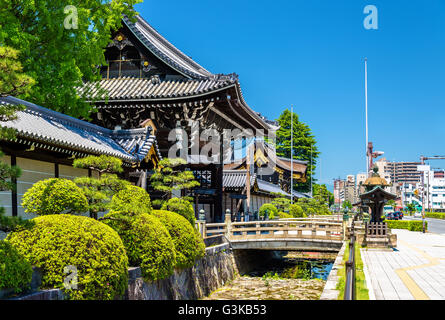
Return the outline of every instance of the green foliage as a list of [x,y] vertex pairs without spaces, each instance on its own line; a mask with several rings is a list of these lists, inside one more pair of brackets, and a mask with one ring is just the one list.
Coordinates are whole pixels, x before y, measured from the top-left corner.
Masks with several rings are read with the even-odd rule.
[[296,204],[292,204],[289,209],[290,215],[295,218],[300,218],[307,217],[307,216],[304,212],[303,208],[300,205]]
[[416,212],[416,205],[412,203],[408,204],[407,205],[407,209],[409,213],[413,213]]
[[129,260],[130,265],[141,267],[143,277],[147,280],[155,280],[167,278],[173,273],[176,262],[176,255],[174,243],[168,231],[159,219],[146,213],[134,215],[129,218],[128,212],[111,211],[101,220],[105,223],[117,231],[121,238],[125,247]]
[[[0,187],[0,191],[13,190],[17,187],[14,185],[16,184],[12,183],[12,179],[20,177],[21,173],[21,169],[19,167],[15,166],[11,166],[6,163],[2,161],[0,161]],[[3,152],[0,151],[0,159],[4,156]],[[1,134],[0,132],[0,136],[1,138]]]
[[98,173],[99,178],[87,177],[77,177],[74,181],[77,185],[81,187],[88,200],[88,207],[91,217],[97,218],[98,213],[108,210],[112,196],[120,191],[125,189],[131,185],[128,181],[120,179],[114,172],[122,172],[122,162],[120,159],[113,157],[101,155],[102,156],[90,156],[80,159],[76,159],[73,163],[73,167],[78,168],[89,169]]
[[67,179],[52,178],[45,180],[39,181],[26,191],[22,199],[22,205],[24,208],[26,213],[33,213],[37,215],[45,215],[60,214],[64,213],[69,214],[80,214],[86,212],[88,208],[88,204],[87,199],[81,189],[73,182]]
[[90,169],[99,173],[99,174],[106,173],[119,173],[123,171],[122,166],[122,160],[114,157],[103,155],[98,156],[90,156],[83,158],[73,160],[73,167],[76,168]]
[[[386,222],[389,229],[406,229],[410,231],[423,231],[423,222],[421,221],[411,220],[387,220],[383,221]],[[425,221],[425,230],[428,230],[428,223],[429,222]]]
[[77,270],[77,289],[64,289],[70,299],[75,300],[110,300],[123,295],[128,285],[128,260],[123,243],[118,234],[110,227],[96,220],[87,217],[62,214],[60,215],[51,215],[34,218],[35,226],[30,229],[9,234],[6,240],[10,243],[33,265],[41,269],[42,273],[42,288],[64,288],[64,280],[69,275],[63,271],[66,266],[75,266]]
[[195,213],[192,204],[188,201],[181,198],[172,198],[167,201],[163,204],[161,209],[177,213],[179,214],[189,221],[192,226],[195,227]]
[[[306,192],[310,191],[311,179],[316,170],[317,159],[320,153],[317,147],[315,138],[309,126],[306,124],[300,121],[298,116],[295,112],[293,115],[293,158],[295,159],[308,161],[307,180],[306,182],[297,183],[295,188],[297,191]],[[288,158],[291,159],[291,111],[286,108],[281,114],[277,120],[281,128],[276,133],[276,150],[277,156]],[[312,166],[311,163],[311,147],[312,149]]]
[[325,184],[320,185],[318,184],[313,184],[313,196],[314,198],[318,198],[320,202],[325,203],[330,207],[330,206],[334,204],[334,197],[333,193],[328,190]]
[[293,218],[293,216],[287,213],[280,211],[281,212],[277,212],[279,213],[277,214],[280,219],[286,219]]
[[154,174],[152,174],[150,178],[152,187],[158,191],[164,192],[166,199],[170,199],[173,190],[177,190],[190,189],[196,187],[200,185],[200,183],[196,181],[193,172],[189,170],[184,170],[184,166],[187,162],[181,158],[172,159],[166,158],[159,162],[159,166]]
[[[14,183],[12,183],[12,179],[17,178],[21,175],[21,169],[16,166],[11,166],[4,162],[0,161],[0,191],[13,190],[17,189]],[[30,225],[28,221],[19,217],[9,217],[5,215],[5,209],[2,207],[0,207],[0,231],[7,232],[12,231],[21,226],[26,227]],[[0,159],[4,156],[4,155],[0,150]],[[0,137],[2,137],[1,128],[0,130]]]
[[259,216],[261,217],[265,217],[267,212],[270,219],[274,219],[278,214],[278,209],[272,204],[268,203],[262,205],[259,210]]
[[187,268],[191,267],[195,264],[195,260],[202,258],[205,253],[205,246],[200,234],[195,228],[193,228],[187,220],[179,214],[164,210],[153,210],[152,214],[161,220],[161,221],[166,227],[173,240],[176,252],[176,256],[177,262],[176,267],[181,268]]
[[345,209],[351,210],[353,206],[352,205],[350,202],[351,201],[344,201],[342,204],[342,208]]
[[330,214],[329,208],[328,208],[327,204],[318,197],[316,198],[302,198],[298,199],[297,203],[303,210],[303,212],[307,215],[305,216],[314,215],[326,215]]
[[130,185],[121,190],[113,196],[110,205],[110,209],[114,211],[126,212],[131,215],[136,214],[151,213],[152,207],[150,197],[148,193],[142,188]]
[[[91,81],[100,80],[100,70],[97,66],[105,65],[104,50],[110,42],[110,36],[113,31],[119,29],[123,13],[132,18],[136,13],[133,9],[134,5],[142,0],[73,0],[68,2],[63,0],[41,0],[37,1],[21,0],[0,0],[0,44],[12,47],[20,51],[19,60],[23,66],[23,71],[36,80],[36,84],[28,94],[22,93],[21,97],[39,105],[43,105],[57,111],[76,117],[88,117],[92,106],[84,101],[88,91],[79,94],[76,88],[82,86],[84,81]],[[73,18],[77,18],[76,25]],[[98,88],[94,85],[91,89]]]
[[13,289],[15,293],[19,293],[27,289],[31,282],[33,272],[31,264],[12,246],[8,242],[0,240],[0,289]]
[[273,205],[280,211],[289,211],[289,207],[291,203],[290,199],[283,197],[277,197],[272,200],[271,203]]
[[5,215],[5,209],[2,207],[0,207],[0,231],[7,233],[12,231],[29,228],[33,226],[34,224],[32,220],[24,219],[20,216],[16,217],[12,217],[8,216]]
[[[23,73],[23,68],[18,58],[19,52],[12,48],[3,46],[0,40],[0,97],[12,96],[16,96],[28,93],[35,82],[32,78]],[[0,121],[9,121],[17,119],[16,112],[24,109],[24,107],[20,105],[2,104],[0,111]],[[15,137],[15,130],[13,129],[0,126],[0,137],[9,139]]]
[[432,218],[441,219],[445,219],[445,213],[433,212],[426,212],[425,215],[425,217]]

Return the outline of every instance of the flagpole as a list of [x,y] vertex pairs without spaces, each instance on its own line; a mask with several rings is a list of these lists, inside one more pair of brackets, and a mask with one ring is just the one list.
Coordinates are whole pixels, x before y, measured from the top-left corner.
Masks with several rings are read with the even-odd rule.
[[366,122],[366,150],[366,175],[368,178],[369,174],[369,164],[368,145],[368,99],[367,80],[367,58],[365,58],[365,102]]
[[290,188],[291,200],[291,204],[293,204],[293,105],[291,105],[291,156],[290,154],[291,162],[291,183]]

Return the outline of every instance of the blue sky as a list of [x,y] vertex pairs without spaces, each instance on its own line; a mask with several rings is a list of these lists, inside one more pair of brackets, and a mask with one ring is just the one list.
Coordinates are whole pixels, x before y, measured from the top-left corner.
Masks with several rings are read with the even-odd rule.
[[[256,111],[271,119],[276,119],[283,110],[293,105],[301,120],[309,125],[316,137],[321,155],[316,177],[323,183],[332,184],[333,178],[364,171],[366,167],[365,152],[365,138],[364,57],[368,58],[369,137],[377,150],[385,151],[386,159],[393,161],[417,161],[421,155],[444,155],[445,149],[445,0],[330,1],[314,0],[309,1],[289,0],[262,1],[232,0],[218,1],[200,0],[186,1],[182,0],[154,1],[146,0],[135,8],[162,34],[177,47],[213,73],[237,73],[247,102]],[[378,10],[378,30],[366,30],[362,24],[366,15],[362,12],[366,5],[375,5]],[[435,161],[432,167],[445,167],[445,161]]]

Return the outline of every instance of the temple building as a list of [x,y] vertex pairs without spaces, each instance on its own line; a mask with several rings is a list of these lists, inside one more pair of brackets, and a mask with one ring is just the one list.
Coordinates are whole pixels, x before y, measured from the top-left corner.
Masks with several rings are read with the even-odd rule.
[[[104,154],[120,158],[124,162],[125,170],[124,177],[145,189],[155,197],[149,181],[151,174],[161,158],[183,157],[187,162],[186,170],[191,170],[201,185],[187,194],[193,197],[196,214],[202,208],[206,211],[207,221],[222,221],[226,209],[233,207],[254,212],[264,203],[271,201],[276,194],[295,198],[308,196],[290,191],[291,171],[295,182],[306,182],[307,162],[294,160],[292,169],[290,159],[276,158],[274,149],[268,147],[255,149],[255,167],[250,169],[251,183],[247,189],[247,168],[244,160],[233,165],[233,142],[251,139],[263,140],[279,128],[276,122],[268,120],[250,108],[243,95],[237,74],[213,74],[171,44],[141,17],[137,15],[132,21],[124,16],[122,27],[111,34],[111,40],[104,53],[108,65],[101,67],[102,80],[95,82],[88,82],[76,89],[80,95],[93,105],[96,112],[91,114],[91,123],[79,120],[12,97],[0,98],[0,104],[23,104],[27,109],[18,113],[18,120],[0,123],[0,125],[17,129],[17,139],[0,141],[0,148],[7,154],[3,161],[21,167],[24,173],[17,181],[17,191],[1,193],[1,202],[11,215],[24,215],[20,204],[22,195],[34,182],[53,177],[73,178],[82,175],[92,175],[88,170],[72,169],[73,158]],[[260,169],[266,166],[273,169],[266,174],[262,174]],[[239,201],[249,199],[248,204]]]
[[17,119],[13,121],[0,122],[1,127],[16,129],[16,135],[14,139],[6,139],[0,140],[0,148],[5,154],[1,161],[13,165],[17,165],[22,171],[22,175],[15,181],[17,185],[16,190],[0,192],[0,205],[5,207],[7,215],[31,218],[30,214],[25,214],[20,204],[23,194],[36,182],[50,178],[60,178],[73,179],[80,176],[93,176],[94,172],[86,169],[72,168],[73,159],[93,155],[107,155],[122,159],[124,170],[123,177],[137,184],[137,178],[130,174],[136,170],[152,170],[161,158],[156,139],[150,127],[121,130],[110,130],[13,97],[0,98],[0,107],[7,104],[25,106],[25,110],[17,112]]
[[[122,28],[112,34],[112,41],[106,49],[105,55],[108,65],[101,68],[102,80],[94,83],[86,83],[84,87],[79,88],[79,93],[87,98],[99,111],[91,116],[95,124],[111,129],[136,129],[148,124],[155,130],[161,156],[168,158],[173,146],[180,144],[179,152],[185,152],[189,170],[193,171],[201,185],[190,194],[195,198],[195,207],[201,204],[205,209],[208,219],[212,221],[223,221],[224,207],[223,202],[224,194],[223,187],[224,163],[231,162],[223,145],[231,144],[227,140],[231,141],[260,135],[264,137],[277,129],[275,122],[269,121],[251,109],[245,101],[237,74],[214,74],[207,70],[171,44],[140,16],[136,16],[134,22],[124,16]],[[287,181],[289,162],[280,158],[276,176],[268,182],[278,183],[280,174],[285,182],[282,187],[289,189]],[[205,131],[210,131],[219,138],[211,152],[203,154],[202,150],[209,141],[201,139]],[[305,180],[306,164],[296,164],[295,176]],[[140,171],[141,175],[148,179],[149,171]],[[235,133],[228,137],[224,136],[228,129]],[[174,133],[177,128],[181,129],[187,134]],[[210,157],[212,161],[201,161]]]

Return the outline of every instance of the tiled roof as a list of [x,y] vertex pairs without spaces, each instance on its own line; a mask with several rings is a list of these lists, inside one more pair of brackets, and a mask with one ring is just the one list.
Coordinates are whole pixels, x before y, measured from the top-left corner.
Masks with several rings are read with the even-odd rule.
[[178,49],[157,32],[148,22],[144,20],[140,15],[135,16],[136,22],[132,22],[126,17],[123,18],[123,22],[142,43],[150,51],[161,60],[174,69],[186,76],[193,79],[201,79],[213,77],[214,75],[205,69]]
[[[247,175],[247,171],[245,170],[224,170],[223,175],[223,187],[226,188],[244,188],[246,185]],[[251,187],[255,184],[256,179],[256,175],[255,174],[250,176]]]
[[[154,82],[150,79],[140,78],[123,77],[121,78],[103,79],[99,81],[99,87],[107,92],[109,100],[135,100],[139,99],[150,100],[170,99],[201,95],[227,88],[235,84],[230,80],[210,80],[168,81]],[[84,87],[79,89],[79,94],[89,91],[86,95],[92,100],[105,100],[106,96],[97,89],[94,83],[86,83]]]
[[12,121],[0,122],[0,126],[17,129],[16,139],[21,140],[31,140],[63,150],[70,150],[85,154],[93,154],[98,155],[103,154],[116,157],[128,162],[139,162],[145,157],[153,144],[158,151],[155,137],[151,134],[151,128],[147,128],[127,130],[111,130],[74,118],[13,97],[8,97],[4,98],[0,98],[0,105],[11,104],[20,104],[26,106],[26,110],[17,112],[17,119]]
[[287,197],[291,197],[292,196],[288,193],[282,190],[279,186],[265,181],[260,179],[257,179],[257,184],[260,191],[268,193],[278,193],[283,195]]

